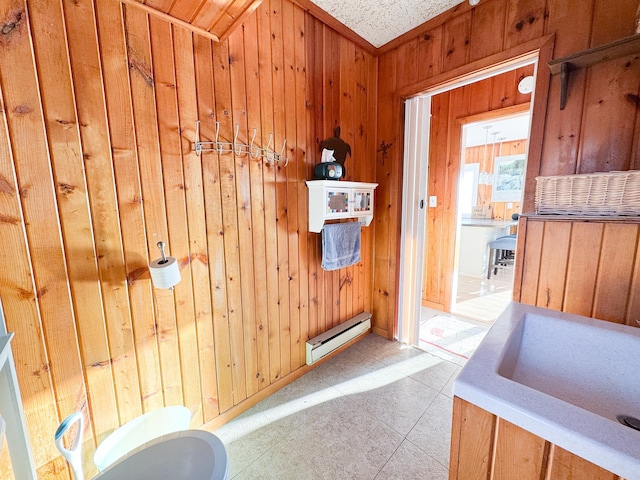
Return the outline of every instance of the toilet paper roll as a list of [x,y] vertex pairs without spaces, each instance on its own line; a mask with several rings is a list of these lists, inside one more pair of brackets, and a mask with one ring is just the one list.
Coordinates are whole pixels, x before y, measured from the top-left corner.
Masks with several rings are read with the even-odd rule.
[[160,258],[153,261],[149,264],[149,269],[153,285],[157,288],[166,289],[175,286],[181,280],[179,265],[175,257],[167,257],[166,261],[164,261]]

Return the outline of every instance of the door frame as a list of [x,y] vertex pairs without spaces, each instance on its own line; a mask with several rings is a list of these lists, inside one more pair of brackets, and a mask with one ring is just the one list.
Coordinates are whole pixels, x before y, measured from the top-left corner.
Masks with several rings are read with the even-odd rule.
[[[547,63],[551,60],[555,35],[549,35],[454,70],[445,74],[437,76],[398,92],[405,103],[421,97],[430,105],[433,96],[510,71],[524,65],[535,64],[535,87],[532,93],[532,110],[525,189],[522,207],[524,211],[532,210],[534,201],[535,177],[539,174],[550,77]],[[425,230],[417,231],[418,226],[426,224],[426,208],[419,208],[420,202],[427,203],[426,187],[420,191],[420,183],[423,178],[426,186],[429,145],[428,139],[429,121],[426,129],[421,130],[427,142],[415,143],[410,130],[417,125],[403,124],[405,142],[403,160],[403,175],[401,185],[403,194],[402,203],[401,238],[399,249],[398,289],[397,293],[398,303],[396,330],[398,341],[416,345],[419,334],[419,317],[423,279],[422,263],[416,263],[424,256],[425,240]],[[412,118],[407,114],[405,121]],[[421,150],[414,150],[418,144]]]

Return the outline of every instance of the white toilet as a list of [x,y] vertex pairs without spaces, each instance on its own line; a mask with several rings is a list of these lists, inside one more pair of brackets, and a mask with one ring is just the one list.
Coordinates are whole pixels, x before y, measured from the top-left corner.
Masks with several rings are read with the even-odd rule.
[[121,480],[127,478],[139,480],[157,480],[161,479],[182,480],[229,480],[229,466],[227,453],[223,443],[218,437],[209,432],[198,430],[186,430],[168,434],[141,445],[111,465],[97,476],[93,480]]
[[[229,476],[228,456],[222,441],[212,433],[200,430],[189,430],[191,412],[184,406],[173,406],[155,410],[134,419],[115,430],[98,447],[94,456],[94,462],[101,472],[95,479],[108,480],[118,480],[128,478],[139,480],[228,480]],[[81,435],[77,435],[73,445],[69,450],[64,447],[62,438],[74,423],[78,423],[81,433],[83,421],[80,413],[76,412],[65,419],[57,430],[55,437],[56,445],[72,468],[74,480],[83,480],[81,453]]]

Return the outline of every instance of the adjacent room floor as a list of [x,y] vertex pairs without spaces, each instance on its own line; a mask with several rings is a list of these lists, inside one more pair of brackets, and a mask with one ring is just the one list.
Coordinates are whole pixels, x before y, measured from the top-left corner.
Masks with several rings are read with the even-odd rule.
[[412,347],[408,347],[373,334],[369,335],[261,402],[215,432],[225,443],[230,457],[231,479],[341,479],[413,479],[446,480],[448,475],[453,380],[460,368],[457,364]]

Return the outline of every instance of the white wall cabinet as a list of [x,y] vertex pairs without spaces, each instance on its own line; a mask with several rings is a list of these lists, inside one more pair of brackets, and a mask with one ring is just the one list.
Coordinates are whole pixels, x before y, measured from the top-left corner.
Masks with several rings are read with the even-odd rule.
[[366,227],[370,224],[373,218],[374,202],[374,191],[378,183],[368,183],[330,180],[313,180],[306,182],[309,190],[309,232],[320,233],[326,220],[355,218]]

